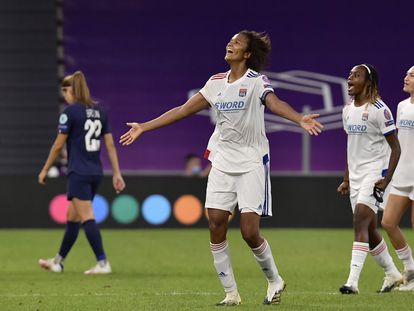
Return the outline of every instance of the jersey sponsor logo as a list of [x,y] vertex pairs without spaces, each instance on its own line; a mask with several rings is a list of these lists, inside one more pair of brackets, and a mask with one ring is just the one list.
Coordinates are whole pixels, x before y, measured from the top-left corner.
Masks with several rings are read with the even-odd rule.
[[388,120],[390,121],[386,121],[385,124],[386,127],[390,126],[394,124],[394,121],[392,120]]
[[66,124],[66,123],[68,120],[68,116],[64,113],[63,112],[60,116],[59,121],[60,124]]
[[242,88],[240,89],[239,90],[239,97],[245,97],[247,93],[247,89],[246,88]]
[[388,109],[384,109],[384,116],[386,120],[392,120],[392,116],[390,112],[389,113]]
[[367,121],[369,116],[369,113],[367,112],[363,112],[362,117],[362,121]]
[[347,126],[348,132],[350,134],[359,134],[366,133],[367,131],[367,127],[366,125],[356,124],[351,124]]
[[401,128],[414,129],[414,120],[405,119],[401,119],[399,123],[399,128]]
[[231,111],[244,110],[245,104],[245,102],[243,101],[231,101],[227,102],[218,102],[214,104],[216,108],[220,111]]

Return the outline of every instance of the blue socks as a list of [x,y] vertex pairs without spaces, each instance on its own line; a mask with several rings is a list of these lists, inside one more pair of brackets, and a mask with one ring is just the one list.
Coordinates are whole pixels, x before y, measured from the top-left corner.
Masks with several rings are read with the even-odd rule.
[[94,219],[91,219],[86,221],[82,224],[87,238],[93,250],[97,260],[98,261],[106,260],[106,256],[103,249],[102,239],[97,225]]
[[67,255],[71,249],[75,242],[78,236],[80,225],[80,223],[76,222],[67,221],[66,225],[66,229],[61,245],[60,249],[58,254],[60,255],[63,260]]

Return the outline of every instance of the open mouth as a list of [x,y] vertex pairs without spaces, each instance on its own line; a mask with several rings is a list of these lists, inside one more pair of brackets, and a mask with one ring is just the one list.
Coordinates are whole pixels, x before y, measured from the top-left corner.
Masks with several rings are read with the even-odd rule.
[[354,88],[354,85],[352,83],[348,83],[348,92],[352,92]]

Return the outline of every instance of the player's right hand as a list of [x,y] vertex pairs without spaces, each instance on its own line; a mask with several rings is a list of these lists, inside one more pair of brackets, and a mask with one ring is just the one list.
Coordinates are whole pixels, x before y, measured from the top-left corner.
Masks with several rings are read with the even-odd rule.
[[42,170],[39,174],[38,176],[38,180],[39,184],[45,185],[47,183],[45,182],[47,175],[47,171]]
[[119,141],[123,146],[132,144],[143,132],[142,126],[138,123],[134,122],[130,123],[128,123],[126,124],[132,128],[127,132],[125,133],[121,136]]
[[339,186],[337,189],[337,190],[341,195],[345,195],[349,194],[349,182],[347,181],[343,181]]

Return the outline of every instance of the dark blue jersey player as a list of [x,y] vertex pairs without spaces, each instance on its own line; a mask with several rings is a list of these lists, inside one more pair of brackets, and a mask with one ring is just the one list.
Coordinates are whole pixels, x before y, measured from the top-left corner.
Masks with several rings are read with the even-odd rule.
[[100,159],[101,137],[105,143],[113,171],[113,186],[117,193],[125,189],[125,183],[121,175],[116,151],[105,111],[92,100],[84,75],[79,71],[64,78],[62,84],[62,92],[65,100],[69,105],[59,117],[59,131],[45,164],[38,176],[39,183],[44,185],[48,171],[66,143],[68,154],[68,197],[70,201],[67,213],[67,219],[66,230],[58,254],[53,258],[39,260],[40,266],[54,272],[63,272],[63,262],[77,238],[81,222],[98,263],[92,268],[86,271],[85,274],[104,274],[112,271],[103,248],[102,239],[94,218],[92,201],[102,178],[102,165]]

